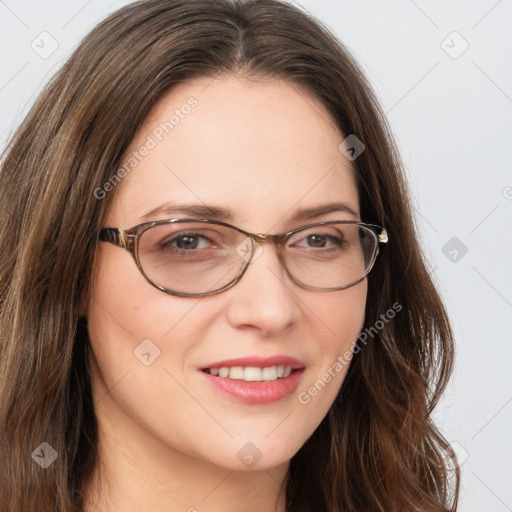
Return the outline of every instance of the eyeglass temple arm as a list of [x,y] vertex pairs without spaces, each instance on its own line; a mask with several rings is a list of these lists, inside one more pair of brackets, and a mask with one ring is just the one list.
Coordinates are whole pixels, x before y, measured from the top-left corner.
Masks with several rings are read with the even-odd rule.
[[100,230],[99,239],[102,241],[108,242],[120,247],[124,248],[128,248],[128,242],[127,244],[126,234],[122,230],[115,228],[104,228]]
[[382,228],[382,230],[378,235],[378,239],[379,243],[384,243],[384,244],[388,242],[388,237],[387,230],[384,228]]

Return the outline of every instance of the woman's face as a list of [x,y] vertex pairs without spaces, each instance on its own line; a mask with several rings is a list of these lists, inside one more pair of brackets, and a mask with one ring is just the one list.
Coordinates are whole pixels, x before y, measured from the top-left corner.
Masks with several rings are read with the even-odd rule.
[[[250,264],[240,282],[219,294],[194,298],[169,295],[148,284],[128,251],[107,243],[99,243],[92,296],[87,313],[91,344],[98,366],[92,365],[91,376],[99,423],[108,422],[120,437],[130,436],[133,442],[152,443],[154,457],[189,456],[232,470],[263,469],[285,464],[301,447],[328,412],[345,378],[352,345],[363,326],[367,288],[366,279],[346,290],[326,292],[306,290],[293,283],[280,265],[274,245],[267,244]],[[197,217],[193,215],[154,209],[171,203],[221,207],[230,211],[231,217],[220,219],[252,233],[283,233],[314,222],[333,220],[360,220],[358,194],[350,163],[337,148],[345,137],[335,126],[324,107],[296,87],[278,80],[254,82],[230,77],[184,83],[160,100],[134,139],[124,161],[135,158],[129,171],[111,193],[115,195],[104,225],[126,229],[149,220]],[[293,366],[292,375],[262,383],[224,377],[225,386],[218,386],[221,377],[208,374],[205,368],[224,366],[256,367]],[[356,212],[336,211],[302,220],[292,220],[299,210],[342,202]],[[264,374],[273,378],[272,368]]]

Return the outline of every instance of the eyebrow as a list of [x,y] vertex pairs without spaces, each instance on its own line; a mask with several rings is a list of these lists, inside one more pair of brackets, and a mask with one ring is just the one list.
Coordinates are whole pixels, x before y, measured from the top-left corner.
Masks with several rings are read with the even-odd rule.
[[[221,207],[203,204],[178,204],[169,202],[152,209],[141,217],[142,220],[150,220],[155,217],[162,215],[171,216],[175,214],[183,214],[191,216],[195,218],[201,218],[224,221],[231,220],[233,217],[231,210]],[[344,202],[333,202],[326,204],[308,208],[297,209],[288,221],[304,221],[313,219],[334,212],[340,212],[347,213],[359,220],[359,216],[353,208]]]

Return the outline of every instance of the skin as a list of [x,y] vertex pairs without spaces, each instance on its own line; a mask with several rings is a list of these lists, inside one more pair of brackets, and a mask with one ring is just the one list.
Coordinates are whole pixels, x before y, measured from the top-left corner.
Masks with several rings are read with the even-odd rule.
[[[367,288],[366,279],[349,289],[332,292],[307,291],[294,284],[280,266],[274,247],[268,244],[235,286],[219,294],[196,299],[168,295],[151,286],[138,270],[129,252],[108,243],[99,243],[91,301],[86,307],[92,351],[91,378],[99,432],[100,463],[87,490],[87,511],[241,511],[285,511],[284,482],[290,460],[325,417],[343,382],[348,364],[306,405],[298,401],[298,394],[310,388],[344,351],[350,350],[363,325]],[[281,233],[316,221],[361,219],[344,212],[333,212],[310,221],[289,222],[294,210],[343,200],[359,214],[358,193],[350,163],[337,148],[344,138],[324,107],[311,96],[282,80],[255,80],[226,76],[180,84],[157,103],[134,139],[127,154],[141,147],[155,128],[193,95],[199,103],[117,186],[104,226],[129,228],[145,221],[142,215],[167,201],[202,202],[229,208],[234,214],[228,222],[253,233]],[[307,365],[299,389],[289,397],[267,405],[246,405],[224,396],[207,384],[198,368],[214,361],[253,355],[267,356],[289,354]],[[147,338],[160,349],[160,356],[147,367],[134,356],[134,349]],[[248,441],[254,444],[263,456],[252,468],[242,464],[236,454]],[[170,216],[156,215],[151,220],[164,219]]]

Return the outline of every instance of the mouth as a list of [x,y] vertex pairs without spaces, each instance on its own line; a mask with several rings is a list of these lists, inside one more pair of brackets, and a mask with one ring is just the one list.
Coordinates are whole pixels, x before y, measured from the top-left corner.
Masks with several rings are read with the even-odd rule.
[[294,358],[282,356],[267,358],[252,357],[213,363],[200,369],[206,380],[214,389],[226,397],[248,405],[267,404],[281,400],[293,394],[299,385],[306,368],[304,363]]

